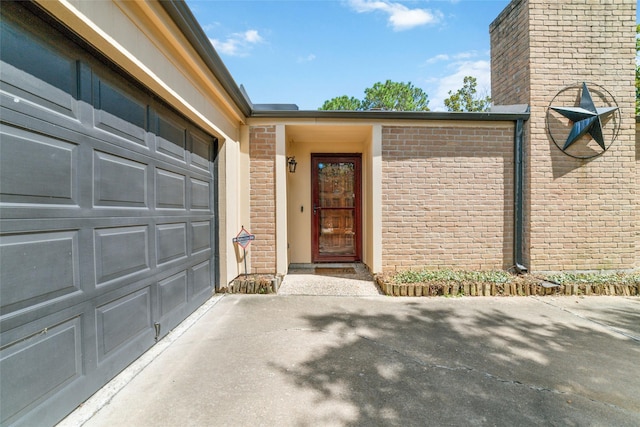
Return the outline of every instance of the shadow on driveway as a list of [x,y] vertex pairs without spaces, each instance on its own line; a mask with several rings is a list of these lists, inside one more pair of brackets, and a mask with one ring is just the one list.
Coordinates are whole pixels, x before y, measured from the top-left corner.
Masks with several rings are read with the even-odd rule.
[[187,426],[386,426],[553,425],[640,426],[640,299],[616,297],[510,298],[450,298],[330,297],[226,295],[105,405],[86,425]]
[[304,316],[308,328],[316,334],[330,334],[339,337],[338,344],[321,349],[294,369],[275,363],[271,365],[301,390],[314,390],[314,407],[327,407],[326,416],[309,424],[369,426],[379,425],[637,425],[640,421],[640,344],[602,325],[640,329],[640,304],[614,309],[592,307],[588,315],[598,320],[598,324],[554,311],[546,314],[526,306],[520,310],[512,301],[493,302],[476,300],[471,302],[453,301],[447,304],[405,301],[396,312],[340,311]]

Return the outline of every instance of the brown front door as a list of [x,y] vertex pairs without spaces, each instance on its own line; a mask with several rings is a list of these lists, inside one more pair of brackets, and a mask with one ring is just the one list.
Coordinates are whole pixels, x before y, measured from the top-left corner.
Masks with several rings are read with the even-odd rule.
[[313,192],[312,247],[313,262],[352,262],[361,260],[361,154],[342,154],[338,155],[318,154],[312,154],[312,186]]

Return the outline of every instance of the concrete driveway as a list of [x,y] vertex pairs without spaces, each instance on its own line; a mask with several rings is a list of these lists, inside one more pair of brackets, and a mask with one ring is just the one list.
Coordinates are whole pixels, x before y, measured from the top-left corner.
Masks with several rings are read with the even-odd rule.
[[420,298],[253,295],[216,296],[183,328],[171,334],[137,363],[60,425],[111,426],[506,426],[551,425],[574,426],[640,426],[640,298],[618,297],[506,297]]

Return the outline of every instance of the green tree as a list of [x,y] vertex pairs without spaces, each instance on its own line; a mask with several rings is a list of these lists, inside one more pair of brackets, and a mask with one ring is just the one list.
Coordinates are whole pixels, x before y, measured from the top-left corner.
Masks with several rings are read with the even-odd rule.
[[330,100],[325,101],[320,110],[349,110],[353,111],[362,110],[362,102],[354,97],[349,97],[344,95],[342,96],[336,97]]
[[428,104],[429,103],[428,96],[422,89],[415,87],[409,82],[405,83],[388,80],[384,83],[378,82],[373,85],[373,87],[365,89],[365,97],[362,104],[364,110],[379,109],[391,111],[429,111]]
[[319,110],[354,110],[359,111],[377,109],[392,111],[429,111],[428,104],[428,96],[422,89],[415,87],[410,83],[394,82],[388,79],[385,83],[377,82],[372,87],[365,89],[365,96],[363,100],[359,100],[353,97],[349,97],[345,95],[333,98],[325,102]]
[[465,76],[463,82],[463,87],[459,89],[454,93],[452,91],[448,91],[449,97],[444,100],[444,103],[448,110],[457,112],[466,111],[470,112],[487,111],[491,105],[491,98],[487,96],[481,96],[477,94],[477,79],[471,76]]

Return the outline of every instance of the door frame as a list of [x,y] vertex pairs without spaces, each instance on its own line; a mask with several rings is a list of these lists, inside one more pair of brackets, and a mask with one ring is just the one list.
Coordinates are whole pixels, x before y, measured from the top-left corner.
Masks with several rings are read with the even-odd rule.
[[[311,153],[311,159],[312,213],[311,226],[312,263],[333,262],[360,262],[362,259],[362,153]],[[354,229],[355,235],[354,239],[355,251],[354,255],[321,255],[319,249],[319,214],[317,205],[319,198],[319,186],[316,172],[318,163],[323,162],[354,162]]]

